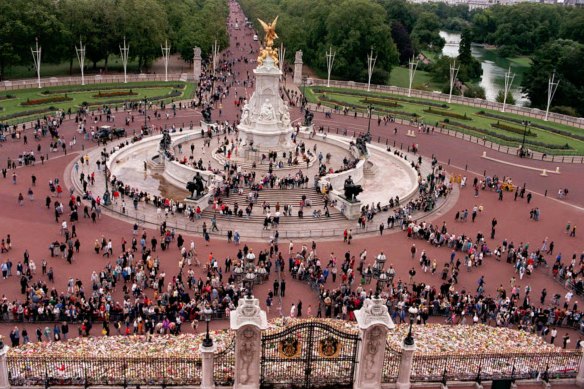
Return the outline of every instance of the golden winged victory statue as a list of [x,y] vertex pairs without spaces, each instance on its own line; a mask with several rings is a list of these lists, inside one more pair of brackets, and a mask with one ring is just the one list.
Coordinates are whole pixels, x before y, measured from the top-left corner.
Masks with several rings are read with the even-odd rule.
[[268,55],[273,59],[276,66],[278,65],[278,53],[277,49],[273,48],[273,44],[274,40],[278,38],[278,36],[275,31],[276,26],[278,18],[277,16],[271,23],[267,23],[262,20],[258,18],[258,20],[262,26],[264,30],[265,34],[264,41],[264,46],[261,50],[257,60],[260,66]]

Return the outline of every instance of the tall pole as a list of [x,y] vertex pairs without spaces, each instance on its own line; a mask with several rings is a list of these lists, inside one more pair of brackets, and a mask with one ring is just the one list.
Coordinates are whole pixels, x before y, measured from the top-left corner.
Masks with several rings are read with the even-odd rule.
[[528,127],[531,123],[529,121],[525,120],[521,122],[524,125],[524,129],[521,147],[520,152],[520,157],[524,157],[523,156],[525,153],[525,144],[527,131]]
[[367,90],[369,93],[370,89],[370,86],[372,75],[375,65],[377,58],[377,56],[373,57],[373,49],[371,49],[371,54],[367,56],[368,66],[368,83]]
[[213,75],[214,77],[217,65],[218,46],[217,40],[215,40],[213,46],[212,50],[213,54],[212,62],[213,70],[212,68]]
[[161,44],[161,48],[164,59],[165,67],[165,82],[169,81],[168,80],[168,69],[169,55],[171,47],[169,46],[167,40],[165,40],[165,44],[164,48]]
[[80,44],[79,48],[75,47],[78,60],[80,65],[81,73],[81,84],[85,86],[84,75],[84,64],[85,58],[86,46],[83,45],[81,38],[80,39]]
[[38,37],[35,38],[36,46],[36,50],[32,48],[31,49],[31,50],[33,57],[35,69],[37,73],[37,76],[38,88],[41,88],[40,72],[41,60],[41,47],[39,47],[38,41]]
[[147,98],[145,95],[144,100],[144,131],[146,131],[148,127],[147,124]]
[[547,103],[546,112],[544,120],[547,121],[552,100],[555,94],[559,84],[560,80],[555,81],[555,72],[553,72],[548,82],[548,92]]
[[409,63],[409,82],[408,97],[411,97],[411,90],[416,70],[418,65],[418,61],[417,60],[416,61],[414,55]]
[[370,103],[368,106],[368,125],[367,134],[370,139],[371,134],[370,131],[371,120],[372,116],[372,112],[374,108]]
[[456,79],[460,66],[456,67],[456,61],[454,60],[452,64],[450,66],[450,85],[449,98],[448,102],[450,103],[451,102],[453,87],[454,87],[454,83]]
[[505,73],[504,95],[503,105],[502,110],[502,112],[506,112],[505,111],[507,96],[509,92],[515,76],[515,74],[511,73],[511,69],[509,66],[508,72]]
[[284,73],[284,61],[286,49],[283,45],[283,43],[281,43],[281,44],[278,57],[279,63],[279,68],[282,73]]
[[326,53],[327,65],[327,87],[330,87],[330,79],[336,53],[332,51],[332,45]]
[[124,73],[124,83],[127,83],[127,67],[129,50],[129,46],[130,45],[126,46],[126,39],[124,35],[123,43],[123,47],[121,46],[120,45],[120,50],[122,61]]

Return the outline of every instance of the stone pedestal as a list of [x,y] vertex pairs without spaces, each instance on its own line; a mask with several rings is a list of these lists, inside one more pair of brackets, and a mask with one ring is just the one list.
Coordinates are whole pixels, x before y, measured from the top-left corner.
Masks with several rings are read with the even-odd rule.
[[205,347],[201,344],[199,348],[202,358],[202,370],[201,389],[211,389],[215,387],[214,382],[214,354],[217,349],[216,345],[214,344],[210,347]]
[[293,80],[294,84],[299,85],[302,83],[302,70],[303,68],[302,51],[300,50],[296,52],[294,66],[294,76]]
[[244,146],[262,152],[278,150],[289,151],[293,146],[291,136],[294,130],[291,125],[289,108],[280,96],[279,89],[280,78],[282,73],[275,63],[271,56],[267,56],[262,63],[254,71],[256,79],[255,90],[252,96],[242,109],[241,120],[238,126],[239,136]]
[[391,319],[387,308],[378,297],[370,299],[366,299],[361,309],[355,312],[356,319],[361,333],[361,337],[362,341],[359,348],[358,359],[360,362],[357,366],[356,376],[353,387],[356,389],[377,389],[381,387],[382,376],[388,330],[395,328],[395,326]]
[[346,218],[350,220],[354,220],[359,218],[361,214],[361,208],[363,204],[359,201],[351,202],[347,200],[338,193],[332,192],[337,195],[333,198],[337,200],[337,208],[340,209],[343,214]]
[[199,82],[202,70],[201,60],[202,62],[201,54],[201,50],[199,47],[194,47],[193,69],[194,80]]
[[583,352],[580,362],[578,372],[576,379],[576,385],[581,388],[584,388],[584,354]]
[[256,389],[260,387],[261,342],[261,330],[266,329],[267,325],[266,313],[260,309],[259,300],[252,297],[247,297],[240,300],[237,310],[231,313],[230,320],[230,326],[232,330],[236,331],[235,346],[235,376],[233,389]]
[[0,389],[6,389],[10,388],[9,380],[8,378],[7,357],[7,353],[9,349],[9,347],[5,345],[1,350],[0,348]]
[[416,349],[416,345],[407,345],[404,343],[402,343],[402,348],[401,359],[399,367],[398,378],[395,386],[399,389],[410,389],[411,385],[410,379],[411,375],[412,365],[414,353]]

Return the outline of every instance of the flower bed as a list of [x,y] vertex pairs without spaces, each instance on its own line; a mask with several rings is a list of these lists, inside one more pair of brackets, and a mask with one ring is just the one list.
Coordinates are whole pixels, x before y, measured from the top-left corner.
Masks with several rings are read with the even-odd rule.
[[525,133],[526,136],[531,137],[537,137],[537,134],[529,130],[525,131],[526,130],[517,127],[511,126],[498,122],[496,123],[492,123],[491,126],[502,130],[522,135]]
[[23,106],[27,106],[40,105],[49,103],[53,103],[69,101],[74,100],[66,95],[62,95],[64,96],[55,96],[46,98],[34,99],[28,99],[24,102],[19,105]]
[[[411,120],[416,118],[419,116],[415,113],[398,110],[387,109],[383,107],[377,109],[377,111],[391,114],[394,116],[401,117],[407,120]],[[320,99],[323,103],[334,104],[338,106],[344,106],[348,103],[324,97]],[[360,109],[366,110],[367,108],[361,105],[355,106]]]
[[429,109],[424,109],[424,113],[425,112],[437,115],[450,117],[463,120],[472,120],[471,118],[466,115],[466,113],[463,115],[448,111],[436,109],[431,107],[427,108]]
[[98,94],[92,96],[92,97],[97,98],[120,97],[118,96],[133,96],[138,94],[136,93],[131,90],[128,91],[123,91],[103,92],[98,92]]
[[[110,105],[111,104],[118,104],[130,102],[138,102],[144,100],[141,98],[133,98],[135,99],[112,100],[96,101],[86,102],[82,102],[81,106],[98,106],[106,104]],[[177,90],[173,90],[173,91],[164,96],[160,96],[148,97],[148,101],[152,102],[153,101],[157,101],[181,96],[182,92]]]
[[397,101],[391,100],[371,99],[366,97],[365,99],[361,100],[360,101],[366,104],[371,104],[375,106],[380,106],[398,108],[404,107],[396,102]]

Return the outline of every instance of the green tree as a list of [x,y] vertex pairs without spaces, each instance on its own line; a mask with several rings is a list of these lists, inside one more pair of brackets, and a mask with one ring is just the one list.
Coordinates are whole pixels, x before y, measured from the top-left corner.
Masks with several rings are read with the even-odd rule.
[[552,106],[560,106],[573,107],[580,115],[584,115],[584,79],[582,75],[582,63],[584,63],[584,44],[570,40],[559,39],[548,43],[536,51],[532,59],[532,65],[524,75],[522,83],[524,93],[528,94],[532,106],[545,110],[547,103],[548,80],[552,73],[556,73],[555,80],[560,82],[553,99]]
[[446,41],[439,35],[439,31],[442,26],[440,19],[435,14],[428,12],[423,12],[417,20],[411,35],[415,47],[417,51],[423,49],[429,49],[437,52],[441,51]]
[[392,37],[394,41],[399,52],[399,61],[401,65],[408,64],[414,54],[412,43],[409,35],[407,31],[403,25],[398,21],[394,21],[391,26]]
[[[510,91],[508,92],[507,93],[506,104],[514,105],[516,102],[516,101],[512,93]],[[496,101],[500,103],[503,103],[504,101],[505,94],[504,90],[499,90],[499,91],[496,97]]]
[[460,65],[460,69],[458,75],[459,79],[464,82],[478,79],[482,74],[482,68],[480,62],[472,56],[471,48],[472,40],[472,34],[471,30],[467,28],[462,32],[459,47],[458,61]]

